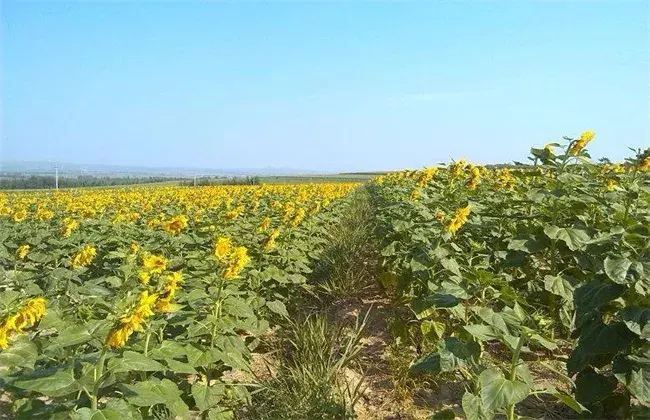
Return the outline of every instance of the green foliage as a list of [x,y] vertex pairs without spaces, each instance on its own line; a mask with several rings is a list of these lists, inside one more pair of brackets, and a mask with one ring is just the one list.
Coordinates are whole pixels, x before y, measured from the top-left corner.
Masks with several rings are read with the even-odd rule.
[[293,324],[282,344],[286,347],[281,349],[281,356],[271,378],[263,381],[261,390],[254,395],[249,417],[256,419],[339,419],[352,417],[354,407],[360,397],[364,378],[348,378],[349,368],[357,366],[361,346],[360,342],[367,318],[357,320],[355,327],[350,329],[332,323],[323,315],[311,315],[302,322]]
[[[146,184],[178,181],[180,178],[154,176],[144,177],[121,176],[115,177],[104,177],[84,175],[80,175],[76,177],[71,177],[59,176],[58,183],[59,188],[99,187]],[[56,184],[55,176],[47,175],[41,175],[19,176],[12,175],[10,176],[0,176],[0,190],[33,189],[54,189]]]
[[[251,392],[257,390],[251,366],[252,355],[269,333],[288,320],[288,303],[307,289],[306,280],[327,245],[327,231],[345,212],[349,202],[344,197],[354,185],[324,185],[184,188],[176,187],[38,192],[0,193],[0,338],[6,337],[4,328],[32,297],[41,296],[47,300],[47,313],[33,323],[7,337],[6,348],[0,349],[0,384],[14,403],[12,414],[19,418],[131,419],[231,419],[238,410],[251,403]],[[359,335],[344,339],[328,327],[323,334],[338,337],[329,364],[321,366],[311,358],[304,377],[315,373],[319,379],[326,369],[340,373],[358,355]],[[248,259],[235,277],[226,277],[224,267],[229,265],[215,256],[215,243],[219,237],[231,238],[234,247],[245,246]],[[121,345],[113,345],[108,334],[133,322],[138,325]],[[97,253],[89,264],[74,267],[74,257],[89,243]],[[150,254],[164,256],[165,265],[158,273],[148,269],[145,262]],[[181,272],[182,277],[168,306],[159,306],[170,293],[168,280]],[[303,219],[284,218],[285,204],[304,211]],[[165,226],[181,214],[187,223],[175,233]],[[272,229],[281,230],[273,248],[264,247]],[[61,231],[71,217],[79,225],[66,236]],[[154,297],[148,316],[142,308],[142,296]],[[30,245],[27,254],[22,256],[16,251],[23,245]],[[51,209],[45,217],[38,217],[42,208]],[[140,274],[149,270],[150,277],[143,281]],[[266,229],[259,228],[267,218],[271,221]],[[295,362],[296,373],[306,364]],[[13,217],[24,209],[27,217]],[[229,213],[242,206],[240,215]],[[349,411],[350,398],[342,407]],[[310,345],[320,349],[322,341]],[[132,220],[122,217],[137,214]]]
[[[406,171],[384,175],[368,186],[377,209],[377,236],[381,238],[382,287],[392,295],[396,305],[403,305],[411,311],[396,311],[402,318],[390,321],[390,325],[407,327],[391,329],[396,341],[420,350],[410,368],[411,374],[456,374],[468,384],[461,406],[469,419],[486,419],[502,414],[514,420],[518,403],[532,395],[547,394],[585,416],[627,415],[632,398],[645,406],[650,385],[646,362],[650,330],[650,180],[640,152],[622,164],[593,164],[585,148],[593,135],[587,132],[579,139],[565,138],[564,145],[556,143],[541,149],[531,148],[531,165],[505,169],[488,170],[456,162],[436,170]],[[524,361],[532,356],[566,367],[564,375],[573,379],[571,388],[562,391],[537,383]],[[448,354],[449,339],[466,350]],[[466,351],[480,342],[483,352]],[[469,214],[459,218],[461,213],[469,206]]]

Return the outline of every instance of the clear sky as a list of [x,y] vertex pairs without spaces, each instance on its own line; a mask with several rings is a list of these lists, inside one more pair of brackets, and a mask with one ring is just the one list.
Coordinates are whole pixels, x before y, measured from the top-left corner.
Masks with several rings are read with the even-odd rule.
[[407,2],[252,3],[230,2],[22,2],[3,0],[2,5],[2,115],[0,160],[55,160],[80,163],[227,168],[284,167],[332,171],[413,168],[462,157],[482,164],[526,159],[529,148],[592,128],[598,134],[590,148],[593,156],[627,157],[627,147],[650,146],[650,2]]

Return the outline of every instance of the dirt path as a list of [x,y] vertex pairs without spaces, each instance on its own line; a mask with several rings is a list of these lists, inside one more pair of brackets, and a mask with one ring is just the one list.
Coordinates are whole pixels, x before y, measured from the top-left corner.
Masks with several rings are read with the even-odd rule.
[[371,208],[369,217],[371,221],[365,239],[365,252],[357,256],[359,265],[363,265],[369,275],[365,277],[364,285],[352,297],[339,300],[333,303],[327,311],[332,321],[352,326],[358,317],[368,316],[359,363],[362,372],[350,372],[351,376],[364,377],[365,390],[355,407],[355,414],[359,420],[382,419],[429,419],[433,413],[442,408],[452,408],[460,414],[460,403],[464,390],[463,386],[452,379],[435,383],[418,381],[409,381],[409,389],[405,392],[403,384],[400,393],[396,388],[396,383],[401,380],[411,380],[407,372],[409,363],[416,353],[410,354],[407,347],[397,349],[393,344],[393,339],[389,331],[389,320],[393,319],[397,308],[379,284],[380,273],[378,243],[374,230],[374,209]]

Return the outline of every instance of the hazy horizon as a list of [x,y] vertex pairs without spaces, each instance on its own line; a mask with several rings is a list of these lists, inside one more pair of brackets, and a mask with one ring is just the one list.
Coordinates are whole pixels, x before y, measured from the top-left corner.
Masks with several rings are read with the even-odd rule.
[[0,160],[49,161],[148,167],[245,168],[289,168],[325,172],[345,172],[418,168],[454,158],[485,164],[525,161],[530,148],[593,129],[597,136],[589,146],[592,156],[619,160],[630,155],[625,146],[646,148],[650,142],[650,9],[648,2],[549,3],[533,2],[461,3],[80,3],[3,1],[1,6],[2,34],[2,132],[0,136]]

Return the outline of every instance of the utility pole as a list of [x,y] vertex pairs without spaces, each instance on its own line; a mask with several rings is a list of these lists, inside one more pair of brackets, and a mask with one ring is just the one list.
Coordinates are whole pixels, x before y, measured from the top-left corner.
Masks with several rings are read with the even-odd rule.
[[52,165],[55,170],[55,188],[57,192],[58,190],[58,171],[60,167],[61,166],[57,163],[53,163]]

